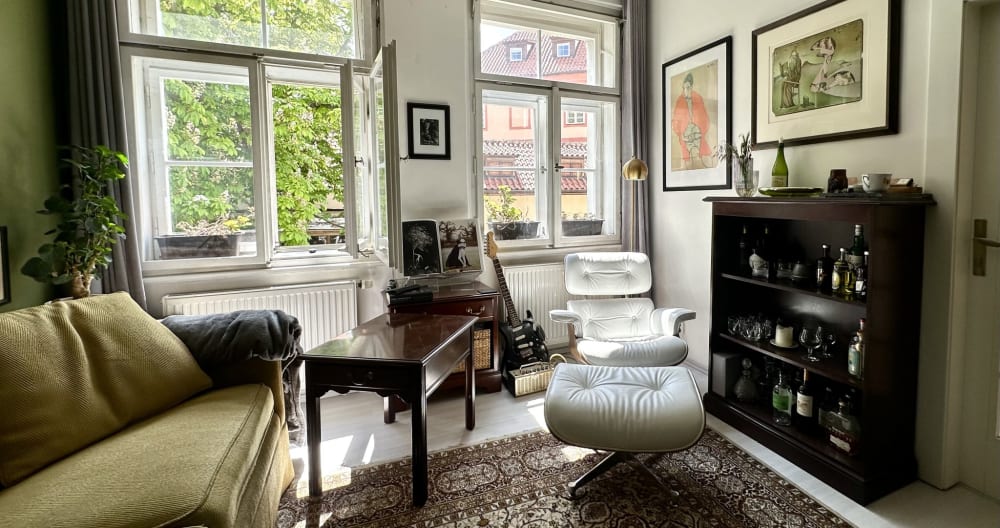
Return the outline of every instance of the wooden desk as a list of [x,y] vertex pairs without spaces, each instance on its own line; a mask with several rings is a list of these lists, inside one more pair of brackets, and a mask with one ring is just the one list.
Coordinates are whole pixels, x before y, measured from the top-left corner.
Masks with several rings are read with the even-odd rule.
[[421,507],[427,500],[427,459],[426,406],[427,396],[435,391],[461,361],[465,361],[466,428],[470,430],[475,426],[474,402],[475,398],[475,382],[472,352],[472,329],[477,319],[473,316],[406,314],[383,314],[304,354],[306,374],[307,438],[309,457],[309,490],[311,497],[322,494],[320,451],[321,431],[319,398],[329,390],[345,393],[356,390],[376,392],[382,396],[398,396],[410,403],[412,415],[412,433],[413,504]]

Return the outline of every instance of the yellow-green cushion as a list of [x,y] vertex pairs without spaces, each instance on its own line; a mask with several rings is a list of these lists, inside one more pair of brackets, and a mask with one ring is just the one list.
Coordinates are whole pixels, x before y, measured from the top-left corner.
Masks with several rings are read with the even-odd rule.
[[183,343],[165,327],[145,312],[124,292],[61,302],[0,314],[0,484],[10,486],[51,463],[131,424],[168,408],[211,386],[211,381],[198,366]]

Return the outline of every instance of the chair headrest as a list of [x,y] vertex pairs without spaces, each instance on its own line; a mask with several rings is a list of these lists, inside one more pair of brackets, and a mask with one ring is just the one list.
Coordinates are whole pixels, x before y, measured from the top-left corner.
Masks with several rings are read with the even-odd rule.
[[613,295],[617,296],[647,292],[651,286],[651,269],[648,256],[642,253],[628,252],[584,252],[565,255],[565,282],[568,293],[572,295]]

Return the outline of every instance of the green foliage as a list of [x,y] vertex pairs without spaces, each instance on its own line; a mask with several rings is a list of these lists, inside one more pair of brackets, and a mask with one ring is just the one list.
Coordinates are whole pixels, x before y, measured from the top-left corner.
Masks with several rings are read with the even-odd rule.
[[60,192],[48,198],[39,214],[57,215],[59,219],[57,226],[45,234],[56,234],[54,242],[43,244],[39,249],[39,255],[28,260],[21,269],[22,273],[40,282],[58,285],[69,283],[80,276],[87,287],[95,272],[105,268],[111,261],[112,246],[126,236],[120,222],[124,217],[113,198],[107,194],[107,183],[125,178],[124,168],[129,164],[125,155],[104,146],[90,147],[73,146],[69,148],[69,156],[60,160],[71,167],[73,174],[73,184],[63,186]]
[[742,134],[740,137],[740,143],[739,147],[726,143],[720,145],[718,151],[718,156],[720,160],[731,160],[737,163],[743,175],[749,175],[752,171],[752,153],[754,145],[750,143],[750,138],[749,134]]
[[498,189],[500,196],[499,202],[487,197],[485,205],[489,217],[489,221],[502,223],[524,221],[526,218],[526,214],[514,205],[514,199],[511,193],[511,188],[506,185],[500,185]]

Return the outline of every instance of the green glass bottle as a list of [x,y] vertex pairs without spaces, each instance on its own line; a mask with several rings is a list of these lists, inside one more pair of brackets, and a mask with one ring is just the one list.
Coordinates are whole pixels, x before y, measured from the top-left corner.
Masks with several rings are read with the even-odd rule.
[[783,139],[779,139],[776,159],[772,169],[771,187],[788,187],[788,175],[789,177],[788,167],[784,155]]

